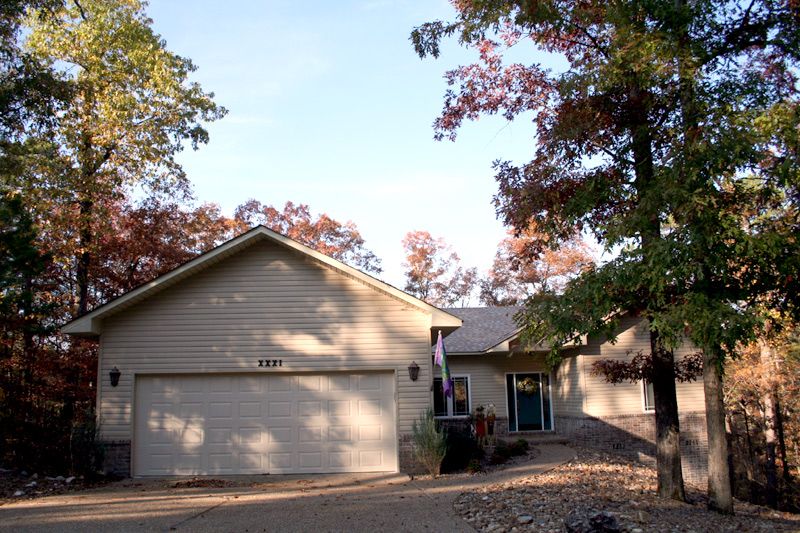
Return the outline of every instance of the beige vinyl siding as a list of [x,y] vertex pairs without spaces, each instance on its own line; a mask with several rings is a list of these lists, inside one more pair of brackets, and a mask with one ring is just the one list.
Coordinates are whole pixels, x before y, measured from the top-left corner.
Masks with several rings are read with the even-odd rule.
[[[591,372],[593,362],[603,359],[631,360],[638,352],[650,353],[649,332],[645,321],[635,316],[624,316],[620,324],[620,331],[614,344],[596,339],[590,339],[587,347],[581,349],[580,365],[585,386],[585,414],[599,417],[623,414],[643,413],[644,409],[642,387],[642,383],[607,384],[601,376],[593,376]],[[689,383],[676,383],[679,411],[684,412],[704,411],[703,388],[702,381]],[[679,358],[695,350],[689,345],[675,351],[675,357]]]
[[[314,260],[270,242],[262,241],[105,320],[101,347],[99,400],[102,438],[112,440],[131,439],[134,374],[260,372],[308,372],[389,370],[395,372],[399,435],[410,432],[412,422],[430,403],[430,315]],[[109,387],[108,372],[116,365],[122,373],[118,388]],[[407,368],[413,359],[421,368],[419,381],[409,381]],[[282,359],[282,368],[258,368],[258,359]]]
[[555,416],[583,416],[584,400],[582,376],[582,358],[576,354],[566,354],[554,371],[553,396],[553,412]]
[[448,356],[448,363],[452,376],[468,375],[470,379],[471,408],[473,412],[477,405],[486,405],[494,403],[498,416],[505,417],[507,413],[506,404],[505,375],[512,372],[545,372],[544,356],[515,354],[510,357],[503,353],[482,355]]

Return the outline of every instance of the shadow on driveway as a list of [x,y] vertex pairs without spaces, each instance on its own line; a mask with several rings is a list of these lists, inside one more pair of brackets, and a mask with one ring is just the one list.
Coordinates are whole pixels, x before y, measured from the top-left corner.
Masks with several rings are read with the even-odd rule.
[[222,478],[228,486],[217,488],[175,488],[176,480],[127,480],[98,489],[9,504],[0,507],[0,531],[194,531],[369,531],[381,530],[404,531],[472,531],[469,525],[453,513],[453,502],[460,493],[483,485],[544,472],[574,457],[573,450],[561,445],[547,445],[533,461],[484,475],[455,475],[434,479],[412,479],[402,474],[350,474],[307,476],[247,476]]

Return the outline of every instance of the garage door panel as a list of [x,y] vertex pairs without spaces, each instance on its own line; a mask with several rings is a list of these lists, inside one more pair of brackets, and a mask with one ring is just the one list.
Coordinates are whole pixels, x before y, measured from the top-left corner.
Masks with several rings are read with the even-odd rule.
[[337,376],[330,376],[328,383],[328,390],[332,392],[350,392],[351,388],[352,376],[348,375],[339,375]]
[[268,442],[275,444],[289,444],[293,443],[293,429],[291,426],[277,427],[273,426],[268,428],[267,427]]
[[288,398],[285,400],[270,400],[268,404],[268,414],[270,418],[292,418],[292,402]]
[[268,390],[270,393],[291,392],[296,389],[294,387],[296,381],[296,377],[292,376],[270,376],[270,378],[267,382],[268,386]]
[[397,464],[393,374],[335,374],[294,375],[137,377],[134,452],[134,475],[175,475],[338,472],[357,471],[394,471]]
[[306,400],[297,402],[297,416],[302,418],[313,417],[318,417],[322,415],[322,401],[318,400]]
[[322,384],[323,376],[317,375],[309,375],[307,376],[298,376],[297,380],[298,384],[298,390],[301,392],[317,392],[322,391]]

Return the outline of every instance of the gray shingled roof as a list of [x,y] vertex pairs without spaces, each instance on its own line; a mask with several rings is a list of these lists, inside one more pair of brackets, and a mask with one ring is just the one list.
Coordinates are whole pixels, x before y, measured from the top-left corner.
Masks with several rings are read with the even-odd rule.
[[450,308],[443,310],[462,319],[463,325],[445,338],[445,346],[448,353],[478,353],[483,352],[509,338],[519,329],[513,318],[522,307],[485,307],[481,308]]

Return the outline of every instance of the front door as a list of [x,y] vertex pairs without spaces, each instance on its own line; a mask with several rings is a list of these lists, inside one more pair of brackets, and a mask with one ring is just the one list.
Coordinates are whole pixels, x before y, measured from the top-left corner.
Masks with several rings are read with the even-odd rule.
[[549,375],[540,373],[516,373],[506,375],[507,396],[509,417],[509,431],[547,431],[552,430],[552,419],[550,409]]

